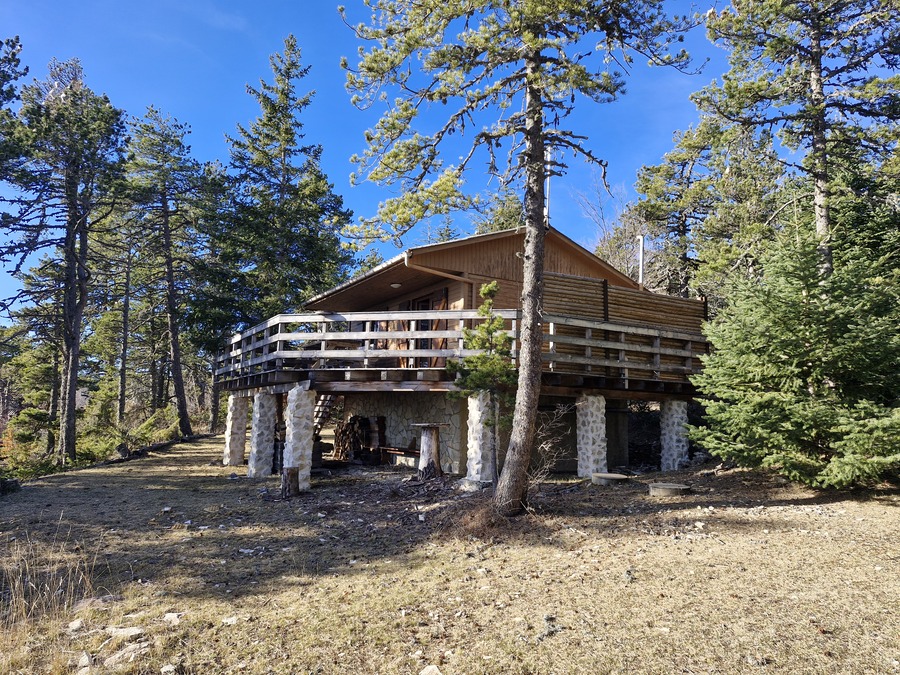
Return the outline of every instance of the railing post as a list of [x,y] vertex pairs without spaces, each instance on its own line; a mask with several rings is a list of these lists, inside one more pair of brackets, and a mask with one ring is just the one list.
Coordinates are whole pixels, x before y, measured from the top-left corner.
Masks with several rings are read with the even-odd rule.
[[[626,351],[625,347],[626,343],[626,336],[625,332],[619,332],[619,341],[622,346],[618,352],[618,361],[624,364],[626,361]],[[623,366],[619,368],[620,378],[624,380],[626,389],[628,384],[628,368]]]
[[366,335],[363,342],[363,349],[366,355],[363,360],[363,367],[368,369],[369,361],[368,354],[371,348],[371,341],[370,337],[371,333],[372,323],[369,319],[364,324],[364,332]]
[[653,378],[659,380],[660,376],[660,339],[658,335],[653,337],[653,349],[655,350],[653,354]]
[[[589,359],[592,358],[592,347],[589,345],[585,345],[585,357]],[[588,341],[592,339],[592,328],[585,328],[585,337]],[[586,364],[585,367],[587,372],[592,372],[592,367],[590,364]]]
[[556,344],[553,338],[556,334],[556,324],[551,321],[548,325],[548,334],[550,338],[548,348],[548,350],[550,355],[549,368],[552,372],[555,368],[555,362],[552,357],[556,354]]

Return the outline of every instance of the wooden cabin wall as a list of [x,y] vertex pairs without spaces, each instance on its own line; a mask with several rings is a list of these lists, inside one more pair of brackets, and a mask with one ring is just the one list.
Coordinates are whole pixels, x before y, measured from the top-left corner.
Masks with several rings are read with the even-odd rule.
[[522,286],[521,282],[513,280],[493,277],[489,277],[477,274],[472,274],[468,276],[474,281],[472,295],[468,308],[473,309],[480,307],[483,302],[479,294],[482,285],[496,280],[498,284],[498,292],[494,301],[494,307],[497,309],[516,309],[520,307]]
[[544,307],[545,311],[552,314],[573,315],[600,321],[606,320],[605,311],[606,283],[604,280],[586,278],[550,273],[546,273],[545,278]]
[[[644,325],[651,328],[699,334],[706,314],[705,305],[702,301],[663,296],[644,291],[620,288],[599,280],[549,273],[545,277],[545,293],[544,306],[547,313],[573,316],[617,323]],[[654,378],[654,371],[651,354],[629,353],[628,360],[633,363],[646,364],[646,368],[631,368],[630,377]],[[705,351],[705,344],[701,342],[688,343],[683,340],[665,338],[660,341],[661,348],[690,349],[697,357]],[[552,347],[557,353],[584,356],[584,350],[576,345],[554,344],[549,340],[544,344],[543,351],[548,354]],[[555,326],[558,335],[585,338],[584,329],[570,326]],[[684,366],[686,361],[680,357],[663,355],[660,360],[661,365]],[[557,362],[555,370],[578,372],[582,366]],[[629,341],[653,347],[653,337],[631,336]],[[604,350],[602,353],[591,352],[594,357],[616,359],[616,350]],[[595,338],[615,341],[619,335],[608,331],[601,335],[591,335]],[[662,372],[658,375],[663,380],[680,378],[679,374]],[[616,376],[615,369],[607,369],[606,374]]]
[[[416,265],[491,279],[506,280],[521,284],[523,277],[522,261],[521,256],[524,238],[520,237],[505,237],[480,242],[476,245],[468,243],[435,251],[417,253],[411,260]],[[548,236],[546,241],[545,258],[545,270],[549,272],[598,279],[609,278],[612,284],[622,283],[615,276],[604,272],[604,263],[599,259]]]
[[699,300],[679,298],[651,293],[647,291],[633,290],[609,286],[609,320],[615,322],[639,322],[659,328],[696,333],[700,333],[706,317],[705,303]]
[[439,281],[431,285],[391,299],[387,307],[380,306],[367,308],[371,311],[401,311],[414,310],[416,301],[428,298],[430,302],[430,309],[466,309],[469,292],[469,284],[448,279]]
[[699,300],[679,298],[656,294],[646,291],[627,289],[610,285],[606,286],[603,281],[549,273],[545,276],[545,309],[548,313],[580,316],[613,322],[644,324],[648,326],[666,330],[700,333],[706,317],[705,303]]

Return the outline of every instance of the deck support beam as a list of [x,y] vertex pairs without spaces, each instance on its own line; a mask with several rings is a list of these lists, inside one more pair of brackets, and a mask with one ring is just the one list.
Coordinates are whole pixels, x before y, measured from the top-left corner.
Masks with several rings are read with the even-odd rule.
[[277,411],[276,395],[259,392],[254,396],[251,430],[251,449],[248,467],[248,476],[252,478],[267,476],[271,475],[274,453],[276,415]]
[[468,397],[467,462],[467,473],[464,481],[466,485],[479,488],[492,483],[494,479],[494,459],[492,451],[493,428],[490,423],[492,416],[489,393],[481,392],[476,396]]
[[245,457],[246,431],[249,405],[249,400],[245,397],[239,397],[232,394],[228,398],[224,453],[223,454],[223,466],[237,466],[243,464]]
[[590,478],[593,473],[607,472],[607,453],[606,420],[605,414],[606,402],[604,396],[579,396],[576,407],[576,428],[577,440],[578,476],[584,478]]
[[[284,453],[284,474],[297,474],[297,484],[291,487],[299,491],[306,491],[310,489],[310,477],[314,436],[314,415],[317,393],[308,389],[299,384],[288,392],[285,414],[286,431]],[[296,471],[289,472],[290,468]]]
[[686,401],[670,400],[661,401],[660,408],[661,452],[661,471],[674,471],[684,467],[688,461],[688,441],[686,427],[688,421]]

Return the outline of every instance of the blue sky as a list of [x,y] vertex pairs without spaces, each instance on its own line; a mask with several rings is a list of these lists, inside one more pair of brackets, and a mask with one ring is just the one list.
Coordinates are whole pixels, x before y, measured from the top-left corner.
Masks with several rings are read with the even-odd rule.
[[[120,0],[0,0],[0,36],[20,35],[23,46],[22,61],[31,68],[30,78],[44,78],[49,59],[81,58],[90,88],[107,94],[115,105],[138,117],[152,104],[193,128],[190,140],[197,160],[228,160],[225,134],[234,134],[236,123],[247,124],[259,114],[257,103],[244,88],[270,76],[268,56],[282,49],[284,36],[293,33],[302,49],[303,62],[313,70],[300,84],[300,91],[317,91],[303,118],[308,141],[324,145],[323,167],[347,206],[358,216],[372,216],[378,203],[391,193],[374,185],[349,186],[350,156],[364,149],[363,132],[376,121],[378,110],[360,112],[351,105],[339,63],[342,55],[354,62],[359,44],[351,30],[342,21],[332,0],[274,0],[254,3],[220,0],[155,0],[140,3]],[[636,62],[624,97],[612,104],[598,105],[585,100],[578,101],[574,129],[590,137],[586,145],[609,162],[608,182],[630,196],[638,168],[655,163],[672,147],[672,133],[695,122],[697,113],[687,97],[724,71],[724,53],[709,47],[700,28],[687,41],[691,52],[714,58],[702,74],[690,76]],[[551,216],[554,226],[589,248],[597,238],[597,228],[582,213],[576,199],[578,193],[592,194],[597,172],[576,159],[568,175],[554,180],[551,190]],[[358,0],[344,0],[354,21],[367,19],[366,10]],[[479,190],[485,187],[476,165],[470,183]],[[416,244],[422,235],[412,232],[403,243]],[[688,3],[673,2],[673,8],[684,12]],[[467,229],[469,220],[461,216],[458,229]],[[390,246],[382,251],[386,258],[398,252]]]

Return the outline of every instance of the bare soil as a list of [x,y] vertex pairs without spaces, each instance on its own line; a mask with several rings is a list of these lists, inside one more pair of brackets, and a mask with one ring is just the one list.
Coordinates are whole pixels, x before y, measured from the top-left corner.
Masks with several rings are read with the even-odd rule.
[[[598,486],[570,477],[554,478],[534,493],[531,513],[508,521],[492,514],[485,494],[458,493],[449,480],[416,484],[401,470],[358,467],[313,477],[313,490],[289,501],[279,501],[279,479],[251,480],[221,465],[221,437],[150,453],[146,458],[53,476],[27,483],[20,492],[0,497],[0,562],[7,579],[76,555],[91,571],[85,597],[6,626],[0,641],[0,671],[23,673],[419,673],[431,664],[445,675],[468,673],[900,673],[900,494],[895,488],[828,495],[797,487],[765,473],[740,470],[713,472],[713,464],[682,473],[638,476],[621,485]],[[678,497],[649,497],[648,482],[687,482],[693,491]],[[28,570],[22,571],[23,541],[32,552]]]

